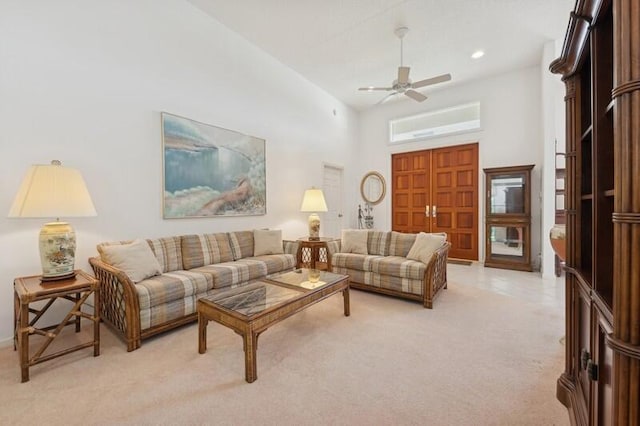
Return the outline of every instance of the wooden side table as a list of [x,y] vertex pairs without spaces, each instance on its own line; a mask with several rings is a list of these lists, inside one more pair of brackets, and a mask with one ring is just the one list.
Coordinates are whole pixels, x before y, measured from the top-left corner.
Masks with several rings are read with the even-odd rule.
[[297,257],[297,268],[304,268],[326,270],[331,271],[331,261],[327,246],[327,242],[334,241],[336,238],[327,238],[323,237],[318,240],[310,240],[308,237],[298,238],[299,246]]
[[[76,277],[64,280],[41,282],[41,276],[22,277],[14,279],[14,350],[19,350],[22,383],[29,381],[29,367],[85,348],[93,347],[95,357],[100,355],[99,281],[81,270],[76,270]],[[79,332],[81,328],[81,318],[86,318],[93,322],[93,340],[46,355],[44,353],[51,343],[67,325],[75,325],[75,331]],[[35,325],[41,317],[53,304],[59,298],[71,301],[73,306],[65,317],[60,323],[40,328]],[[29,337],[33,334],[38,334],[46,338],[34,354],[30,357],[29,344]],[[93,315],[80,310],[92,293],[94,297]],[[32,302],[48,300],[40,310],[29,306]],[[28,318],[30,313],[35,315],[32,319]]]

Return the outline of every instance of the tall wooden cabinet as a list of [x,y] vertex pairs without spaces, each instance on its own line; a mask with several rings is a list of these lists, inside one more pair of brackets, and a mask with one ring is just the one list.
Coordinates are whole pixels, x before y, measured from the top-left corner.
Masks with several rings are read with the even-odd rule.
[[566,88],[566,174],[565,207],[567,232],[566,287],[566,356],[565,371],[558,380],[557,397],[568,409],[572,423],[582,425],[640,425],[640,8],[637,0],[578,0],[571,15],[561,57],[550,64],[551,71],[562,75]]
[[531,171],[535,165],[484,168],[486,180],[485,187],[486,194],[485,201],[485,266],[500,268],[532,271],[530,248],[531,230]]

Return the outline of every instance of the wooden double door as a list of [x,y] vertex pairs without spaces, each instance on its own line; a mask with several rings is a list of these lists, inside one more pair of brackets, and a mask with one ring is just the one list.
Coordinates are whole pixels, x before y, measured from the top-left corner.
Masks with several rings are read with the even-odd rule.
[[407,233],[430,232],[446,232],[452,245],[448,257],[472,260],[478,260],[478,144],[474,143],[434,149],[394,154],[392,158],[392,230]]

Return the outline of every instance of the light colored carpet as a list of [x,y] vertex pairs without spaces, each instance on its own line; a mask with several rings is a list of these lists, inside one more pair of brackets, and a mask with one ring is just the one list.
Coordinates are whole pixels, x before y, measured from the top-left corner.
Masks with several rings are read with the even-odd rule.
[[[30,381],[21,385],[17,354],[12,347],[0,348],[0,424],[150,424],[387,425],[569,425],[567,411],[555,398],[555,383],[563,368],[563,315],[562,308],[541,306],[466,285],[450,282],[449,288],[436,300],[434,310],[426,310],[418,303],[352,290],[351,317],[343,317],[341,296],[332,297],[272,327],[259,337],[258,380],[252,384],[244,382],[244,362],[241,338],[231,330],[212,322],[208,329],[208,353],[201,355],[197,352],[197,324],[192,324],[145,342],[140,350],[128,354],[124,344],[102,325],[102,354],[94,359],[91,348],[32,367]],[[64,339],[77,339],[71,327],[67,327]]]

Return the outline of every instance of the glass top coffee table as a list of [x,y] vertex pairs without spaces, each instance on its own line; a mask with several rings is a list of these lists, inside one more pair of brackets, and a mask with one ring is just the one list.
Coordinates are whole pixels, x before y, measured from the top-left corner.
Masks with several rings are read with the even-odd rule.
[[310,269],[298,269],[294,271],[271,275],[263,279],[257,280],[236,288],[222,289],[214,294],[200,299],[197,301],[199,353],[206,353],[206,337],[208,321],[214,321],[232,329],[243,337],[245,356],[245,380],[250,383],[257,379],[257,363],[256,356],[258,336],[272,325],[308,307],[342,291],[344,304],[344,316],[350,316],[349,287],[349,276],[324,271],[320,271],[318,280],[309,280]]

